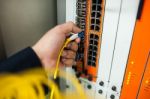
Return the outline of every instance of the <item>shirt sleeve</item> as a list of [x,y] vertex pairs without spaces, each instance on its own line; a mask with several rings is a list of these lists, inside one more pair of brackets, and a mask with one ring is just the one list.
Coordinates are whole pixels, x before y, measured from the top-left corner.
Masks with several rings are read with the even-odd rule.
[[29,47],[21,51],[10,57],[4,61],[0,63],[0,73],[5,72],[17,72],[28,69],[34,68],[41,67],[41,63],[38,57],[34,51],[31,47]]

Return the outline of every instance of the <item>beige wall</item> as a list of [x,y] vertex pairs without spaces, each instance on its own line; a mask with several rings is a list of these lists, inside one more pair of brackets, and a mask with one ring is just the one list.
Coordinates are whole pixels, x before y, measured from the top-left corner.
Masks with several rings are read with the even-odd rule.
[[8,56],[9,56],[21,49],[34,44],[46,31],[56,25],[57,21],[57,15],[56,0],[0,0],[0,23],[2,34],[6,52]]
[[66,22],[66,0],[57,0],[57,22],[58,24],[62,24],[62,23]]
[[1,28],[0,29],[0,61],[4,59],[5,59],[6,55],[5,51],[4,46],[2,35]]

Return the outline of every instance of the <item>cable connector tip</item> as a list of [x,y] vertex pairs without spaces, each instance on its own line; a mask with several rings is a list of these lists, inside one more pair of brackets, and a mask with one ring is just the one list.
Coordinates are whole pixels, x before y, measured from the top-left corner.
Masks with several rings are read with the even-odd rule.
[[68,39],[73,40],[74,40],[79,37],[79,39],[80,37],[82,41],[84,38],[84,32],[82,30],[82,32],[75,34],[74,34]]
[[83,31],[79,33],[78,32],[78,37],[82,39],[84,39],[84,31]]

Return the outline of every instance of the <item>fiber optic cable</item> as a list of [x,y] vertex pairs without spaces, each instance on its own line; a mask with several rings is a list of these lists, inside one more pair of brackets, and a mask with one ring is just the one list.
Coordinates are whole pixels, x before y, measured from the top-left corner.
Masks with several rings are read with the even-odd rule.
[[[83,39],[81,38],[84,38],[84,32],[83,31],[77,34],[71,34],[73,35],[69,37],[65,42],[59,53],[58,58],[56,64],[56,68],[54,74],[54,81],[57,77],[57,76],[59,69],[60,58],[62,54],[64,49],[68,44],[70,42],[74,40],[79,37],[79,38]],[[53,99],[53,88],[50,96],[50,99]]]

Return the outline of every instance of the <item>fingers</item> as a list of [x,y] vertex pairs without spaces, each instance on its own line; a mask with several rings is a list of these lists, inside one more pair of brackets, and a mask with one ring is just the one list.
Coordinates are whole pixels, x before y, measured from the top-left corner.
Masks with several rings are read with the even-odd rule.
[[73,65],[75,61],[72,59],[64,59],[66,58],[62,59],[62,63],[66,66],[72,66]]
[[67,49],[68,49],[72,50],[76,52],[78,50],[78,46],[77,42],[72,42],[68,44],[66,48]]
[[63,51],[62,57],[68,59],[75,59],[76,53],[76,52],[70,50],[67,50]]
[[74,64],[76,55],[76,52],[75,52],[71,50],[67,50],[63,51],[63,52],[61,60],[62,64],[66,66],[72,66]]
[[[74,41],[74,42],[69,43],[66,49],[68,50],[64,50],[62,54],[62,58],[61,61],[63,65],[67,66],[71,66],[75,63],[76,51],[78,50],[78,46],[77,42]],[[78,40],[80,40],[79,38]]]
[[61,25],[57,25],[59,26],[55,27],[61,30],[61,33],[67,34],[71,32],[76,33],[81,32],[81,29],[77,27],[74,23],[70,21],[70,22],[65,23]]

